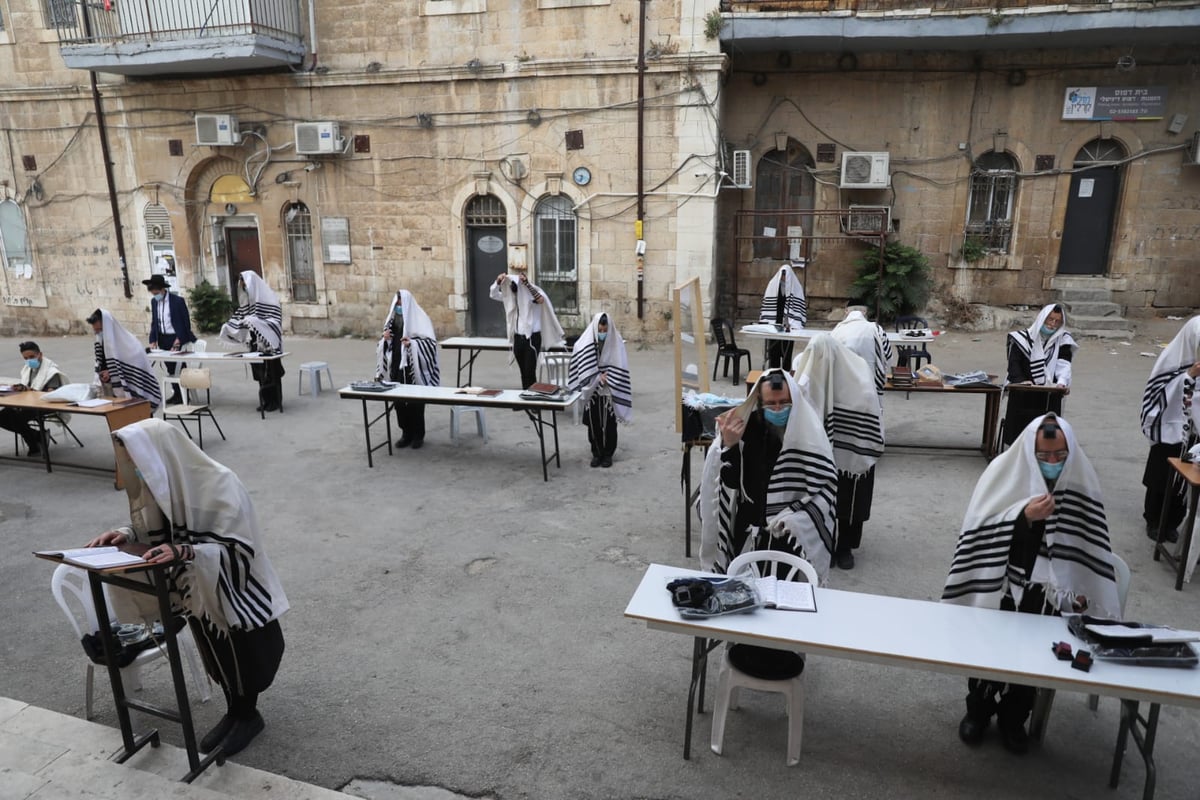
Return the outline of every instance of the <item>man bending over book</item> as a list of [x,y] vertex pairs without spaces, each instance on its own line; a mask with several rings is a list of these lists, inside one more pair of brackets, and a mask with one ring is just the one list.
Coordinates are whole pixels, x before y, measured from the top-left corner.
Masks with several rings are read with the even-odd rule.
[[[34,390],[39,391],[51,391],[62,386],[66,378],[53,361],[44,357],[37,343],[29,340],[18,345],[24,362],[20,375],[20,382],[12,387],[16,391]],[[0,409],[0,427],[18,434],[24,438],[28,448],[28,455],[32,457],[41,455],[42,445],[39,428],[35,425],[37,414],[31,410],[8,407]]]

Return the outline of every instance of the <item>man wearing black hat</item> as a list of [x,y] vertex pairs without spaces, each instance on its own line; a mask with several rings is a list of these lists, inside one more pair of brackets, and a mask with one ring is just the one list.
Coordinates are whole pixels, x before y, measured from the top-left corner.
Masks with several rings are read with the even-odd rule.
[[[191,329],[189,314],[186,303],[182,297],[171,293],[164,276],[160,274],[155,274],[149,279],[143,281],[151,295],[151,314],[152,318],[149,340],[150,347],[162,350],[180,351],[184,345],[195,342],[196,338]],[[176,384],[169,403],[176,404],[182,402],[182,395],[179,388]],[[168,361],[166,365],[168,374],[172,376],[176,373],[176,363]]]

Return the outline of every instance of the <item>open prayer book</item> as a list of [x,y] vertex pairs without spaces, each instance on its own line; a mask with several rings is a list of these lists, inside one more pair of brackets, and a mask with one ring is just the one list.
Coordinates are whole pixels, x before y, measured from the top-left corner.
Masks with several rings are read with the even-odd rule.
[[95,398],[82,400],[72,404],[78,407],[89,408],[112,404],[113,400],[110,398]]
[[457,389],[456,394],[463,394],[475,396],[490,397],[498,396],[502,394],[502,390],[496,389],[487,389],[482,387],[470,386]]
[[755,585],[764,607],[771,607],[781,610],[807,611],[812,612],[817,611],[812,583],[780,580],[774,576],[765,576],[755,579]]
[[114,546],[102,547],[36,551],[36,555],[41,555],[60,558],[66,563],[92,569],[100,569],[146,563],[142,557],[124,552]]

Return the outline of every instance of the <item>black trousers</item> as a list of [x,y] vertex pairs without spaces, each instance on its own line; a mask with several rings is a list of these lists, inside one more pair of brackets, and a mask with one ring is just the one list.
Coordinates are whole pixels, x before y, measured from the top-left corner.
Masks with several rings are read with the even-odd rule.
[[232,629],[224,633],[196,618],[189,618],[189,623],[207,674],[223,688],[231,717],[244,719],[254,716],[259,694],[269,688],[277,672],[285,647],[281,626],[276,619],[261,628],[249,631]]
[[873,466],[866,474],[857,477],[839,472],[838,480],[837,513],[838,527],[836,553],[848,553],[861,545],[863,526],[864,522],[869,519],[873,498],[875,468]]
[[1061,415],[1062,395],[1018,391],[1009,391],[1005,418],[1003,424],[1002,446],[1006,448],[1011,445],[1029,423],[1049,412]]
[[281,359],[257,364],[251,364],[251,374],[260,385],[259,392],[260,404],[264,410],[269,411],[279,410],[282,404],[282,378],[285,373]]
[[[1036,699],[1036,687],[975,678],[968,679],[968,694],[966,698],[967,713],[974,719],[986,722],[995,712],[999,724],[1003,729],[1023,726],[1031,713]],[[1020,609],[1021,613],[1041,613],[1045,598],[1044,591],[1041,586],[1032,586],[1024,592]],[[1006,595],[1001,604],[1001,610],[1016,611],[1017,607],[1010,595]]]
[[610,402],[608,402],[597,393],[593,395],[585,414],[585,421],[588,431],[588,437],[593,456],[599,458],[611,458],[615,451],[617,444],[617,419]]
[[526,389],[537,382],[537,360],[541,345],[541,337],[540,332],[536,332],[527,338],[520,334],[514,334],[513,343],[513,354],[521,375],[522,388]]
[[794,342],[787,341],[771,340],[767,344],[768,366],[771,368],[781,367],[789,371],[792,369]]
[[[176,334],[160,334],[156,345],[158,349],[169,351],[173,348],[176,338]],[[187,368],[186,363],[179,363],[172,361],[166,361],[165,365],[168,376],[173,376],[177,373],[177,368]],[[182,394],[178,385],[174,385],[173,391],[170,401],[177,403],[182,401]]]
[[15,408],[0,409],[0,428],[19,434],[25,439],[27,445],[32,447],[38,443],[39,431],[36,425],[37,414],[30,410]]
[[1157,528],[1163,511],[1164,499],[1168,501],[1166,525],[1167,531],[1176,528],[1183,522],[1186,515],[1186,497],[1181,478],[1168,462],[1169,457],[1179,457],[1183,449],[1181,444],[1167,444],[1159,443],[1151,446],[1145,466],[1142,482],[1146,489],[1144,501],[1144,518],[1148,524]]
[[425,434],[425,403],[415,402],[396,402],[394,405],[397,424],[401,432],[401,438],[412,441],[423,441]]

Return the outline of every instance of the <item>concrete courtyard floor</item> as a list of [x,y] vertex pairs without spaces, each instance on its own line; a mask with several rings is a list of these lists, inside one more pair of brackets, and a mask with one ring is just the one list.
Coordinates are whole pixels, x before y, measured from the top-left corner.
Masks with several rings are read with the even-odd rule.
[[[1004,752],[993,729],[981,749],[967,749],[956,736],[966,682],[958,677],[814,657],[808,663],[803,756],[797,768],[785,767],[786,716],[778,695],[751,695],[729,720],[723,758],[708,751],[709,713],[698,717],[691,761],[680,758],[691,641],[624,619],[621,613],[648,562],[695,566],[685,555],[671,348],[629,346],[636,408],[611,469],[590,469],[585,429],[566,423],[560,432],[563,465],[542,482],[536,438],[523,415],[491,410],[485,444],[467,416],[459,444],[449,441],[449,411],[430,407],[425,449],[378,453],[374,470],[366,466],[360,405],[332,393],[297,396],[297,365],[306,360],[328,361],[338,386],[373,374],[374,341],[289,337],[284,414],[256,415],[256,387],[237,365],[215,369],[213,402],[228,442],[206,427],[207,452],[239,473],[254,499],[270,553],[292,603],[283,621],[288,648],[274,686],[260,698],[267,730],[235,761],[299,780],[370,796],[388,783],[436,787],[475,797],[604,799],[728,797],[891,798],[1140,798],[1144,769],[1135,754],[1127,754],[1120,788],[1106,789],[1119,708],[1108,698],[1092,713],[1081,695],[1059,693],[1045,742],[1021,758]],[[128,519],[126,497],[97,475],[0,461],[0,593],[3,645],[0,697],[82,717],[84,656],[49,593],[50,565],[31,558],[32,550],[77,544]],[[1137,425],[1140,395],[1154,356],[1182,322],[1146,322],[1131,341],[1085,340],[1075,364],[1075,382],[1066,409],[1104,485],[1113,547],[1133,567],[1127,617],[1196,628],[1200,585],[1175,593],[1170,569],[1153,561],[1141,518],[1141,474],[1147,447]],[[834,588],[924,599],[939,597],[967,500],[986,463],[979,454],[891,449],[879,464],[874,509],[854,571],[831,573]],[[887,435],[894,443],[969,444],[979,439],[983,399],[887,395]],[[1164,706],[1157,745],[1158,798],[1193,796],[1199,777],[1200,713]],[[930,348],[943,371],[1004,370],[1004,333],[946,333]],[[55,456],[102,465],[112,457],[102,422],[78,417],[72,425],[87,446],[59,442]],[[76,380],[91,379],[91,338],[42,339],[43,351]],[[502,353],[481,355],[473,383],[501,387],[517,383]],[[14,374],[20,364],[15,339],[0,339],[0,374]],[[170,696],[165,670],[146,677],[146,698],[166,703]],[[105,680],[98,675],[97,721],[116,726]],[[202,733],[224,710],[219,700],[193,707]],[[444,383],[453,382],[454,354],[442,352]],[[179,745],[182,737],[163,723],[164,739]],[[0,437],[0,453],[11,454],[11,438]]]

